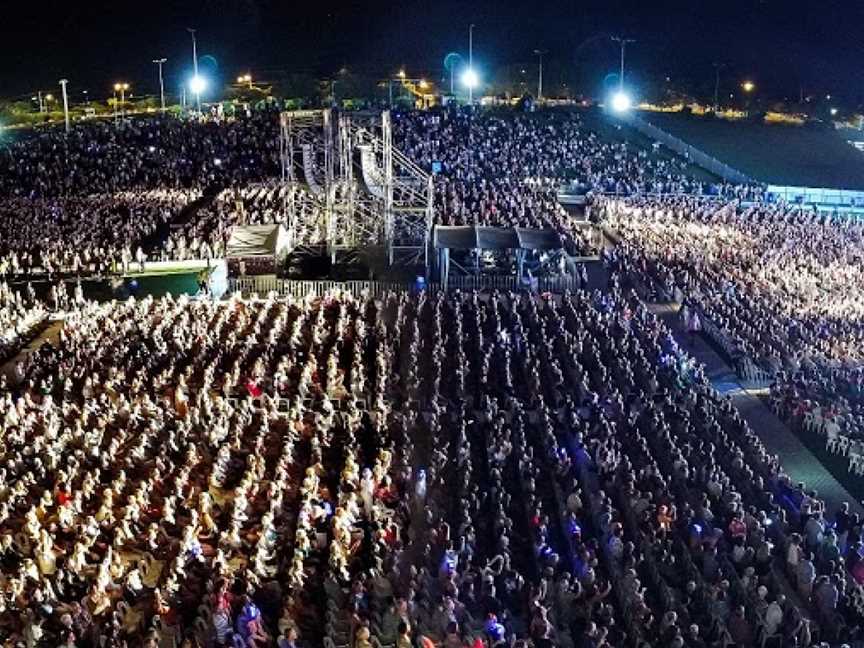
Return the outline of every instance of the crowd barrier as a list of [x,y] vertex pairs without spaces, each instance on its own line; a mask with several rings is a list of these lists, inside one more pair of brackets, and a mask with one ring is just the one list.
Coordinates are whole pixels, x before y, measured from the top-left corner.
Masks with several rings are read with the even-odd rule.
[[818,211],[827,212],[849,213],[854,215],[859,219],[864,211],[864,191],[848,190],[799,186],[768,185],[766,189],[767,194],[771,200],[784,202],[805,207],[810,207]]
[[754,182],[752,178],[678,138],[647,122],[633,113],[621,117],[630,125],[647,136],[661,143],[673,151],[685,157],[691,162],[728,181],[746,184]]
[[529,290],[540,293],[561,293],[581,289],[581,282],[579,278],[571,276],[542,277],[534,279],[530,285],[512,276],[466,276],[450,277],[446,286],[439,283],[422,284],[414,282],[376,281],[367,280],[351,281],[319,280],[298,280],[284,279],[273,276],[247,277],[229,278],[229,292],[240,292],[244,297],[256,295],[263,296],[271,293],[301,299],[309,297],[321,297],[334,291],[348,292],[356,298],[365,297],[377,297],[389,292],[417,292],[424,289],[429,292],[448,291],[510,291]]
[[761,367],[750,357],[746,355],[731,341],[726,333],[709,317],[699,310],[700,319],[703,331],[721,350],[723,354],[730,362],[737,375],[747,388],[761,388],[768,387],[773,381],[773,373]]

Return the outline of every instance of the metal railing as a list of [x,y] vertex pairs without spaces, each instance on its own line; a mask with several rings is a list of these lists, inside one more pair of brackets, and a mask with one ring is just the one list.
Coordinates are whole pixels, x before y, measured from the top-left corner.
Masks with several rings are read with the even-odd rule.
[[410,290],[411,285],[403,282],[315,280],[297,280],[283,279],[272,276],[247,277],[229,278],[229,293],[240,292],[243,296],[266,295],[274,292],[281,297],[289,296],[299,299],[310,297],[322,297],[337,291],[347,292],[356,298],[368,296],[376,297],[388,292],[404,292]]
[[528,290],[540,293],[562,293],[580,289],[581,283],[579,278],[571,276],[542,277],[534,279],[530,285],[512,276],[451,276],[446,287],[438,283],[429,283],[423,286],[414,282],[382,281],[363,280],[355,281],[313,280],[295,280],[278,278],[273,276],[248,276],[229,278],[229,293],[240,292],[244,297],[263,296],[275,293],[282,297],[290,296],[297,299],[303,299],[309,297],[322,297],[337,291],[346,292],[357,298],[370,297],[375,298],[390,292],[416,292],[424,288],[427,292],[450,291],[519,291]]
[[[514,276],[497,276],[493,275],[485,276],[450,276],[446,290],[477,291],[510,291],[529,290],[539,292],[561,293],[578,290],[581,286],[579,278],[569,276],[536,277],[530,285]],[[439,290],[444,288],[438,284],[434,284],[434,288]]]
[[623,119],[637,130],[651,138],[663,144],[680,155],[686,157],[689,161],[726,180],[739,183],[753,183],[753,179],[742,172],[711,156],[699,149],[668,133],[633,114],[629,114]]
[[705,333],[721,350],[731,364],[736,374],[747,388],[768,387],[774,380],[772,372],[758,365],[755,360],[741,351],[738,347],[718,325],[699,308],[700,319],[702,323],[702,328]]

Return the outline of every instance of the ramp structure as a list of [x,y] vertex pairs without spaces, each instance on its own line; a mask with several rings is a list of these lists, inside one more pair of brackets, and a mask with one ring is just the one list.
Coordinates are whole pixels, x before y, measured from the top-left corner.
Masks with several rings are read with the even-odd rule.
[[[338,113],[328,110],[283,112],[281,118],[282,178],[294,190],[286,192],[285,207],[292,253],[328,254],[334,262],[350,263],[366,253],[383,250],[389,265],[427,266],[434,207],[433,177],[392,145],[392,124],[389,111]],[[311,200],[315,209],[308,208]]]

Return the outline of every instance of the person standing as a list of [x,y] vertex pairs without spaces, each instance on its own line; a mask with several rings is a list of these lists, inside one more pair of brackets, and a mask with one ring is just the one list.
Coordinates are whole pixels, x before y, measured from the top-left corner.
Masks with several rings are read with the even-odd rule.
[[702,329],[701,320],[697,311],[694,308],[690,313],[687,325],[691,345],[695,344],[696,337]]

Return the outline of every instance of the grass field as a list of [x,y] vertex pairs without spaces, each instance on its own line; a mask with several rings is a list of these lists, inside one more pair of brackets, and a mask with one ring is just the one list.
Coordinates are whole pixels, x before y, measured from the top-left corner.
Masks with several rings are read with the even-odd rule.
[[864,155],[847,143],[843,135],[833,130],[823,130],[805,126],[735,122],[674,113],[641,112],[643,119],[752,177],[757,180],[772,184],[864,190]]

